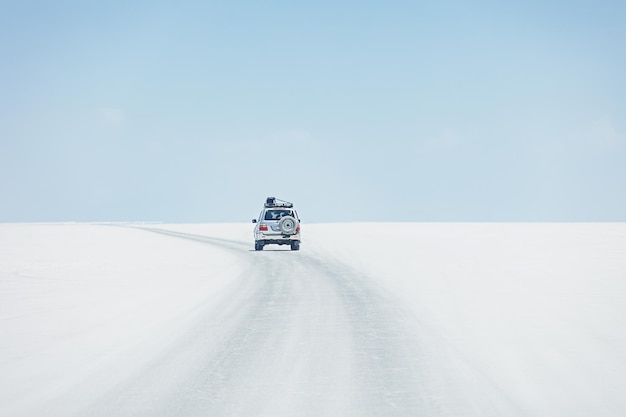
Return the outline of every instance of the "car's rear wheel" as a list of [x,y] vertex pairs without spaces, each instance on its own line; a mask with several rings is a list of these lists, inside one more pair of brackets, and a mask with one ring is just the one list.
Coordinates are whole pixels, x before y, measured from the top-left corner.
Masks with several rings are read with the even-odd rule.
[[256,241],[255,244],[255,249],[256,251],[260,251],[263,250],[264,244],[262,242]]
[[295,242],[291,242],[291,250],[296,251],[300,249],[300,242],[298,241],[293,241]]

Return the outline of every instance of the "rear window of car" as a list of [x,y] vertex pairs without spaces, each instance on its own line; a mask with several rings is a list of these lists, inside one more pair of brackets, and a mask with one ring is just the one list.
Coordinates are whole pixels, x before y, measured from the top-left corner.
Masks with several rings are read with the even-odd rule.
[[293,213],[291,210],[279,209],[271,209],[273,210],[268,210],[266,211],[264,219],[267,220],[278,220],[284,216],[293,215]]

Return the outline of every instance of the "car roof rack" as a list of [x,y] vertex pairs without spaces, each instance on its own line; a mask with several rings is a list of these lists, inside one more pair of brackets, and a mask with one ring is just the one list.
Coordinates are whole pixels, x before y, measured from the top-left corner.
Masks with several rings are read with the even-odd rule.
[[265,206],[266,208],[277,207],[291,208],[293,207],[293,203],[278,199],[274,197],[267,197],[264,207]]

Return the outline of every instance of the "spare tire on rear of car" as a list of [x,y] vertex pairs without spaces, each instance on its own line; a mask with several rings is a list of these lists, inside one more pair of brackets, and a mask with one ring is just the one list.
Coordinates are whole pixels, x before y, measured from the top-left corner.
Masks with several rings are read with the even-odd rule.
[[297,227],[297,220],[292,216],[284,216],[279,220],[278,227],[280,231],[284,234],[288,235],[292,235],[296,233]]

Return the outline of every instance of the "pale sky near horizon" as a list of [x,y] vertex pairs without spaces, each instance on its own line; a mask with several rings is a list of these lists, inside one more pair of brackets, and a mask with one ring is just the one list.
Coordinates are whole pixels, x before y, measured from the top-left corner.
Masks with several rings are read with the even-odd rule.
[[0,1],[0,222],[95,221],[236,222],[256,217],[267,195],[294,201],[304,221],[626,221],[626,3],[617,1],[533,1],[508,4],[493,1],[389,2],[323,1],[313,2],[145,1],[111,1],[98,3],[74,1]]

